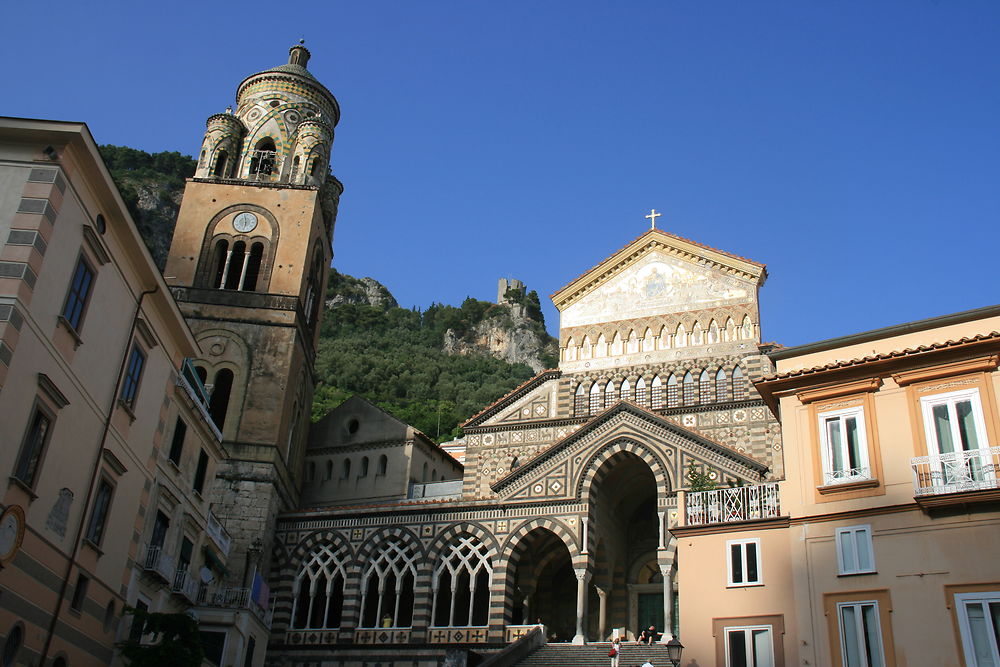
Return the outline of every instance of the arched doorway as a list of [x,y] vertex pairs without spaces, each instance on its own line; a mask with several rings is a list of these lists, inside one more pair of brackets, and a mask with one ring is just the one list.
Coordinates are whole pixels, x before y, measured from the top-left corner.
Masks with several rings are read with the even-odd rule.
[[538,527],[527,533],[518,543],[510,559],[515,597],[511,620],[513,625],[541,623],[547,627],[550,641],[568,641],[574,636],[576,619],[576,595],[577,585],[570,553],[562,539],[546,528]]
[[625,629],[625,636],[634,636],[641,628],[653,625],[662,633],[665,623],[663,581],[657,558],[662,545],[657,482],[650,465],[636,454],[622,450],[608,457],[594,473],[589,495],[590,544],[596,545],[591,554],[593,576],[588,608],[588,638],[604,642],[618,629]]

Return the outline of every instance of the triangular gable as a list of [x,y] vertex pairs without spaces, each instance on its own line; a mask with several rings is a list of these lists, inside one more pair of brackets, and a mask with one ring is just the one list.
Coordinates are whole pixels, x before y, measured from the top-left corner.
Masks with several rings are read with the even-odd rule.
[[768,470],[767,466],[724,445],[631,403],[619,402],[570,435],[555,444],[537,457],[493,484],[492,488],[500,497],[513,500],[536,501],[574,498],[581,466],[595,451],[621,439],[652,443],[663,454],[662,459],[672,468],[671,477],[680,480],[692,461],[701,471],[716,471],[720,483],[727,480],[760,481]]
[[[557,370],[546,370],[531,378],[478,413],[474,415],[461,425],[464,431],[484,425],[488,422],[506,423],[539,419],[550,418],[552,414],[535,414],[540,393],[539,389],[544,385],[561,377],[561,372]],[[520,416],[522,409],[527,406],[531,410],[531,415]],[[514,410],[518,410],[518,415],[514,415]],[[549,391],[555,391],[553,382],[553,386]]]
[[[765,265],[658,230],[650,230],[552,295],[553,304],[560,310],[563,328],[588,323],[597,316],[598,305],[614,311],[616,300],[639,309],[636,313],[623,313],[614,319],[641,317],[646,310],[657,313],[675,310],[708,307],[714,305],[756,299],[755,291],[767,280]],[[594,303],[574,307],[592,294]],[[610,321],[604,312],[602,321]]]

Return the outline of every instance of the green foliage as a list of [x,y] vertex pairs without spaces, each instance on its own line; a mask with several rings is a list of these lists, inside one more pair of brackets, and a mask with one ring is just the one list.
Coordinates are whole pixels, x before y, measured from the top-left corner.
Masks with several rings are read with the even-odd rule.
[[117,644],[128,667],[200,667],[204,656],[197,623],[193,618],[183,613],[155,613],[128,607],[124,612],[133,616],[133,623],[143,623],[144,635],[153,635],[151,642],[143,643],[130,638]]
[[355,392],[439,441],[458,436],[459,424],[533,375],[532,369],[522,364],[513,365],[489,356],[445,354],[442,347],[445,331],[451,328],[459,338],[472,331],[477,324],[490,317],[509,317],[508,307],[468,298],[460,307],[435,304],[423,312],[396,307],[380,308],[362,304],[344,303],[325,311],[316,366],[319,380],[312,415],[315,421]]
[[692,460],[686,473],[686,477],[689,485],[689,491],[694,492],[713,490],[716,488],[716,482],[710,478],[708,473],[698,470],[694,462]]
[[192,177],[195,173],[196,161],[190,156],[186,156],[174,151],[151,154],[143,151],[123,146],[101,145],[99,149],[104,160],[116,181],[126,175],[140,178],[160,180],[183,188],[184,179]]

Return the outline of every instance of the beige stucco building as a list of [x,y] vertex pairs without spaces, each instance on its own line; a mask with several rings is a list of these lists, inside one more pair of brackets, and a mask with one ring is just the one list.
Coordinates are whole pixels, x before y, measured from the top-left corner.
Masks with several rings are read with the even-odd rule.
[[[0,542],[0,632],[3,636],[4,659],[15,665],[106,665],[112,663],[114,643],[134,629],[123,615],[125,605],[168,611],[185,609],[196,602],[201,569],[207,565],[205,577],[225,567],[228,540],[210,512],[207,489],[224,451],[195,376],[185,372],[185,360],[198,355],[197,345],[128,214],[85,124],[2,118],[0,128],[0,277],[0,468],[5,479]],[[153,528],[159,516],[161,532]]]
[[[681,582],[701,585],[702,595],[681,599],[685,656],[701,664],[922,665],[997,665],[997,629],[1000,618],[1000,470],[1000,412],[997,400],[1000,354],[1000,307],[990,307],[771,352],[777,371],[756,386],[782,423],[785,479],[761,489],[731,489],[687,495],[684,525],[674,530],[679,542]],[[770,493],[774,500],[770,508],[761,500]]]

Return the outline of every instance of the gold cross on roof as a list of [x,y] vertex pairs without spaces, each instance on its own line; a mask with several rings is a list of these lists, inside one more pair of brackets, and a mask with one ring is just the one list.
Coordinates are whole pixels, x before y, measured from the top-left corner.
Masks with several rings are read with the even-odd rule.
[[651,229],[655,229],[655,219],[663,214],[655,212],[655,208],[650,210],[652,212],[644,217],[651,220]]

